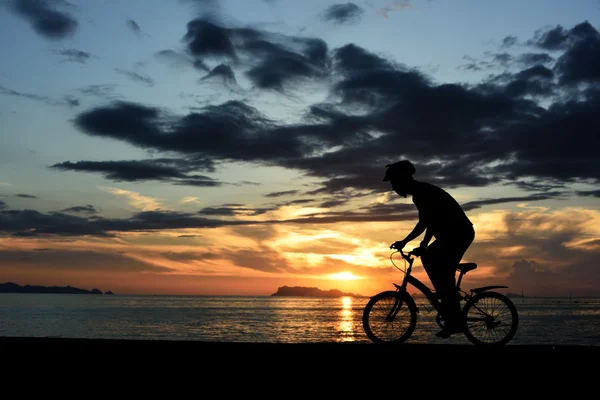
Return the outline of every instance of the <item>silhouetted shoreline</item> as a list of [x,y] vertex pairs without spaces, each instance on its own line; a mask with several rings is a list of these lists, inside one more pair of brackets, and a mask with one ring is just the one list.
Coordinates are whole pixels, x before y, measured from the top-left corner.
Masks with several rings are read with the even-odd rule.
[[104,294],[111,295],[114,293],[110,291],[103,292],[95,287],[91,290],[88,290],[70,286],[50,286],[28,285],[21,286],[21,285],[11,282],[7,282],[5,283],[0,283],[0,293],[5,293],[9,294],[13,293],[36,294]]

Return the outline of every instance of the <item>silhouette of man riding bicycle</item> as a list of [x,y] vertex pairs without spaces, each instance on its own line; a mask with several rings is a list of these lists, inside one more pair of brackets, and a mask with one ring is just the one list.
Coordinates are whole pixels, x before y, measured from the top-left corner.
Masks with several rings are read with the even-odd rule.
[[[441,331],[437,332],[436,337],[447,338],[456,333],[463,333],[466,329],[459,296],[456,289],[455,272],[464,254],[474,240],[475,232],[472,223],[456,200],[447,192],[436,185],[416,180],[413,176],[417,170],[409,160],[403,160],[392,164],[388,164],[383,181],[389,181],[397,194],[406,198],[409,194],[418,211],[418,221],[411,232],[402,240],[395,242],[389,247],[400,251],[410,242],[426,232],[420,246],[412,252],[420,256],[424,268],[435,290],[441,304],[441,310],[445,323]],[[433,237],[433,243],[429,244]]]

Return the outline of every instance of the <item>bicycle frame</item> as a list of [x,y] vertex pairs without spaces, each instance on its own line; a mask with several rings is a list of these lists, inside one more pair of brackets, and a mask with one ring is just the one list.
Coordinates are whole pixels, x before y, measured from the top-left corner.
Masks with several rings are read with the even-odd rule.
[[[406,289],[409,283],[410,284],[421,292],[431,304],[435,310],[440,311],[440,303],[433,291],[425,284],[415,277],[411,275],[414,259],[411,253],[406,254],[400,249],[399,252],[403,258],[408,262],[408,267],[405,272],[405,275],[401,284],[400,285],[393,283],[397,291],[401,292],[408,293]],[[398,307],[394,307],[393,315],[395,316],[396,312],[402,304],[401,300],[397,306]],[[419,308],[417,308],[417,312],[419,312]]]
[[[404,279],[400,285],[393,283],[397,291],[408,294],[408,299],[412,300],[412,296],[407,292],[406,287],[410,284],[422,293],[436,311],[441,312],[441,304],[436,294],[425,284],[411,274],[414,260],[412,252],[405,253],[401,250],[397,251],[401,254],[402,258],[408,262],[408,268],[406,269]],[[456,281],[456,287],[457,293],[463,301],[467,301],[474,295],[491,289],[506,288],[509,286],[495,285],[485,286],[471,289],[469,294],[460,288],[463,276],[469,271],[476,268],[475,263],[471,268],[465,269],[457,268],[459,275]],[[402,305],[401,299],[392,311],[391,316],[395,316]],[[417,312],[419,312],[419,308],[417,306]]]

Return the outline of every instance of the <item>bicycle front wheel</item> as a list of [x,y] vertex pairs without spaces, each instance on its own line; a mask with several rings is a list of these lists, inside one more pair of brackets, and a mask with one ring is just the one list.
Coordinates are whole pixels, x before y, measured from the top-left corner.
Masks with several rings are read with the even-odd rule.
[[516,307],[508,297],[496,292],[482,292],[472,297],[465,305],[463,313],[466,319],[466,326],[465,335],[469,341],[477,345],[503,345],[509,342],[513,338],[517,331],[518,327],[518,315]]
[[364,308],[362,320],[364,330],[369,339],[378,344],[400,344],[406,341],[413,333],[415,329],[417,320],[417,309],[415,304],[411,297],[406,293],[402,293],[395,291],[386,291],[378,294],[371,298]]

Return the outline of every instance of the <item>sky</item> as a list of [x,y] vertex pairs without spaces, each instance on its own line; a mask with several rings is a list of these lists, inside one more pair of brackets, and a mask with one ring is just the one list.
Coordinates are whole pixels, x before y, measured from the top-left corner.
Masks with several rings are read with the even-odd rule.
[[[407,236],[418,220],[413,201],[397,196],[383,179],[386,164],[408,158],[416,167],[415,179],[440,185],[457,199],[473,223],[477,235],[462,260],[479,264],[463,280],[463,289],[486,285],[508,285],[508,292],[534,296],[600,296],[600,161],[600,0],[528,1],[435,0],[334,2],[322,0],[0,0],[0,281],[28,285],[69,286],[128,294],[231,295],[271,295],[281,286],[302,286],[372,295],[401,281],[404,264],[396,255],[390,261],[390,244]],[[429,284],[418,258],[413,274]],[[406,247],[418,246],[419,238]]]

